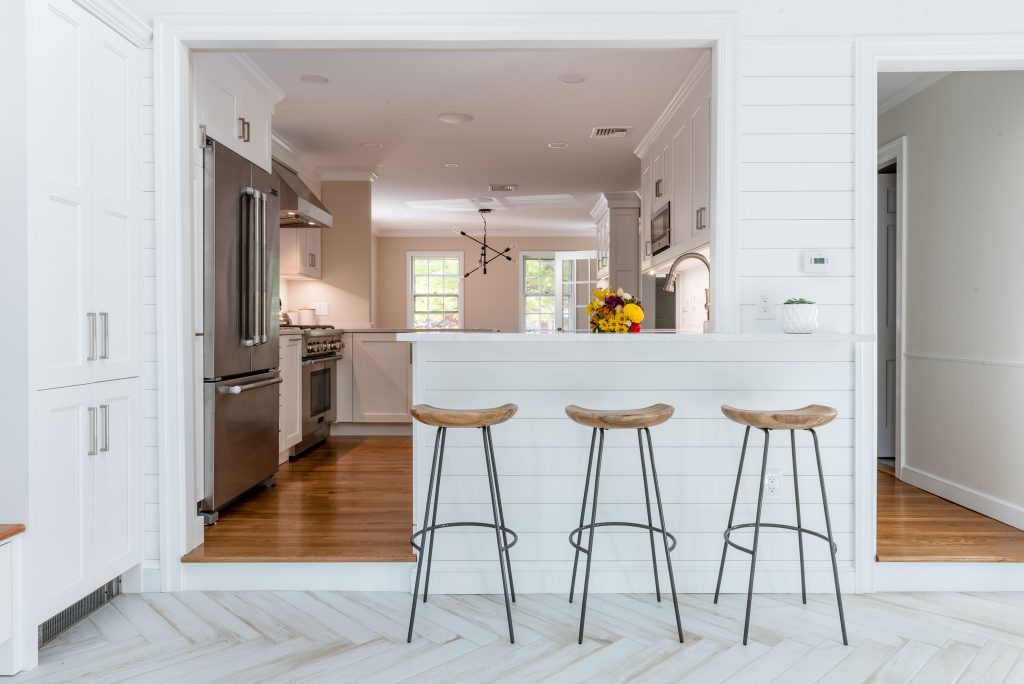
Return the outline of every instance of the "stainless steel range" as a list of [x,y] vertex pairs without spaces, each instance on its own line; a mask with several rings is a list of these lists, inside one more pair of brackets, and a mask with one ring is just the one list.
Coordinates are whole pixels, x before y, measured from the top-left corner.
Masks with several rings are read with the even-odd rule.
[[303,330],[302,380],[302,439],[295,447],[295,453],[299,454],[324,441],[330,434],[330,426],[336,419],[337,362],[344,357],[343,333],[330,326],[292,326]]

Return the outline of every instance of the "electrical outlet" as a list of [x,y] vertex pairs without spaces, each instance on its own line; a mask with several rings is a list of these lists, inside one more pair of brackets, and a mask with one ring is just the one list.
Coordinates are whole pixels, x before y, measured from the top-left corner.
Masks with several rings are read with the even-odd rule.
[[756,319],[775,319],[775,307],[771,291],[761,290],[755,291],[755,301]]
[[780,472],[775,469],[767,469],[765,475],[765,497],[769,500],[779,500],[781,497],[781,479]]
[[320,316],[327,316],[329,313],[328,306],[326,302],[314,302],[309,305],[315,309],[315,315]]

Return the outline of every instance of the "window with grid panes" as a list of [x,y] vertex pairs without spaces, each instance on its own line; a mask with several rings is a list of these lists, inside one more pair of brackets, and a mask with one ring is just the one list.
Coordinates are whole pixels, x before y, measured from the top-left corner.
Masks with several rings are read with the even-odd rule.
[[418,329],[444,329],[461,327],[461,301],[462,295],[461,272],[461,257],[455,253],[444,255],[414,255],[410,256],[411,312],[411,326]]
[[523,256],[523,294],[524,298],[523,309],[523,331],[551,331],[556,329],[556,294],[555,259],[551,258]]

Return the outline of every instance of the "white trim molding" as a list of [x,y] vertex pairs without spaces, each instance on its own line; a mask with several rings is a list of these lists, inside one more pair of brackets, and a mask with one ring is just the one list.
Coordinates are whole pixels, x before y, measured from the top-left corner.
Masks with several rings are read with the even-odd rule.
[[283,100],[286,94],[249,56],[243,53],[227,53],[222,56],[237,69],[274,105]]
[[903,465],[903,480],[909,484],[1014,527],[1020,529],[1024,529],[1024,508],[1018,505],[954,482],[909,465]]
[[652,144],[663,131],[701,79],[711,67],[711,54],[709,52],[703,54],[687,75],[683,82],[651,127],[645,134],[634,150],[634,155],[639,158],[646,154]]
[[129,41],[137,47],[148,47],[153,37],[153,32],[150,27],[115,0],[74,0],[77,4]]
[[925,89],[938,82],[950,74],[950,72],[928,72],[878,102],[878,114],[880,115],[904,102]]

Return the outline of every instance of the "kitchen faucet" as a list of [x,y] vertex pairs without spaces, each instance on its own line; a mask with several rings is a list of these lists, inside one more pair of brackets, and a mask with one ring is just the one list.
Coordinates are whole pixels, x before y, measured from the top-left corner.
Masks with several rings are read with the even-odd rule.
[[699,260],[708,269],[709,277],[709,287],[705,291],[705,308],[708,322],[711,318],[710,307],[710,278],[711,270],[709,260],[703,255],[697,252],[688,252],[681,255],[674,260],[667,273],[666,283],[663,288],[664,292],[674,293],[677,285],[677,276],[675,273],[676,268],[684,261],[691,259]]

